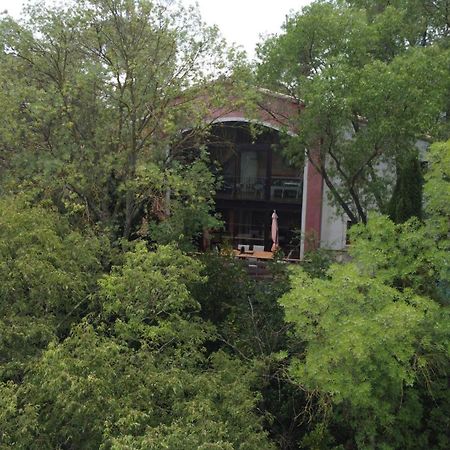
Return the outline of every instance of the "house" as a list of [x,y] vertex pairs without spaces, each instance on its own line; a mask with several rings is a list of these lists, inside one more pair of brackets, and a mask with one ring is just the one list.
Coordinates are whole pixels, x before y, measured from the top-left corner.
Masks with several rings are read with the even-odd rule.
[[[234,245],[257,245],[269,250],[272,244],[270,231],[272,211],[277,210],[279,229],[279,244],[286,254],[302,258],[306,250],[318,247],[340,250],[346,247],[347,219],[343,214],[339,214],[328,200],[328,193],[321,176],[308,160],[302,169],[295,167],[282,156],[283,134],[295,134],[294,119],[303,106],[290,97],[262,89],[262,98],[256,111],[250,119],[243,109],[215,108],[207,119],[212,125],[208,146],[213,168],[222,180],[222,185],[216,196],[216,207],[225,223],[224,230],[214,235],[212,240],[227,241]],[[257,124],[257,131],[252,130]]]

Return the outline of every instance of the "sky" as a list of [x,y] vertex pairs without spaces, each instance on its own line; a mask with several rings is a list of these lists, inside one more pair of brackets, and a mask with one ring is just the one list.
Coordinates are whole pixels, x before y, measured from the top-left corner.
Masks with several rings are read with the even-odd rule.
[[[279,32],[281,25],[285,22],[286,16],[292,11],[300,11],[303,6],[311,2],[310,0],[199,0],[198,2],[202,16],[205,22],[218,25],[222,33],[229,42],[233,42],[242,46],[246,50],[250,57],[254,57],[254,50],[257,42],[261,41],[260,36]],[[193,3],[193,2],[185,0],[185,3]]]
[[[303,6],[311,2],[311,0],[197,0],[204,21],[210,25],[217,25],[228,42],[240,45],[246,50],[251,59],[255,56],[254,50],[261,37],[269,34],[278,33],[288,14],[293,11],[300,11]],[[7,10],[13,17],[20,18],[20,12],[24,0],[0,0],[0,12]],[[181,0],[185,4],[193,4],[196,0]]]

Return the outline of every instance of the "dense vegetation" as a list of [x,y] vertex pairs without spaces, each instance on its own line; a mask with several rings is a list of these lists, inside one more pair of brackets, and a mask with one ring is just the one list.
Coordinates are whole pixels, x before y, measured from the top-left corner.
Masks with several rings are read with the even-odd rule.
[[[289,19],[282,35],[268,39],[260,48],[261,63],[252,71],[235,49],[225,50],[216,30],[204,27],[196,11],[160,2],[117,0],[85,0],[66,10],[33,6],[21,25],[6,17],[0,21],[0,107],[0,448],[39,449],[362,449],[450,449],[450,397],[447,386],[450,367],[450,142],[448,132],[450,2],[424,0],[315,2]],[[274,261],[271,280],[256,281],[230,256],[193,253],[200,232],[218,224],[213,201],[216,181],[209,171],[207,155],[201,145],[192,161],[181,163],[180,153],[206,137],[205,111],[232,99],[251,113],[257,94],[248,83],[253,73],[257,82],[303,99],[306,107],[298,119],[299,134],[287,150],[292,160],[302,164],[303,148],[322,173],[337,204],[345,205],[352,220],[350,262],[339,265],[323,252],[312,253],[295,269]],[[417,139],[433,143],[426,152],[426,173],[418,162]],[[311,153],[319,138],[324,157],[335,161],[330,167]],[[394,169],[386,179],[376,164],[390,164]]]

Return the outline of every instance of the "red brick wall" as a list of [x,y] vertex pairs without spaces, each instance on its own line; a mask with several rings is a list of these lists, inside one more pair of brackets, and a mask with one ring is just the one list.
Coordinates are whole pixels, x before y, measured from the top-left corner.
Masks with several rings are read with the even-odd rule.
[[314,167],[308,160],[306,204],[301,207],[306,208],[304,234],[305,232],[305,252],[319,247],[320,243],[321,233],[322,207],[323,191],[323,179],[319,172]]

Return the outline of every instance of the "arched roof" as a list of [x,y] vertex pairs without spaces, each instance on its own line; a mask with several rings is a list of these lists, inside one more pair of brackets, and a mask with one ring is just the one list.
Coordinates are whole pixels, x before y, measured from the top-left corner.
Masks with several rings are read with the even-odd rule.
[[237,122],[257,123],[279,131],[283,130],[292,135],[296,135],[298,131],[296,124],[296,119],[303,105],[293,98],[285,95],[272,92],[264,89],[260,89],[261,96],[259,100],[256,108],[252,109],[251,114],[243,108],[237,109],[230,109],[229,105],[223,105],[222,107],[211,110],[206,120],[212,123]]

